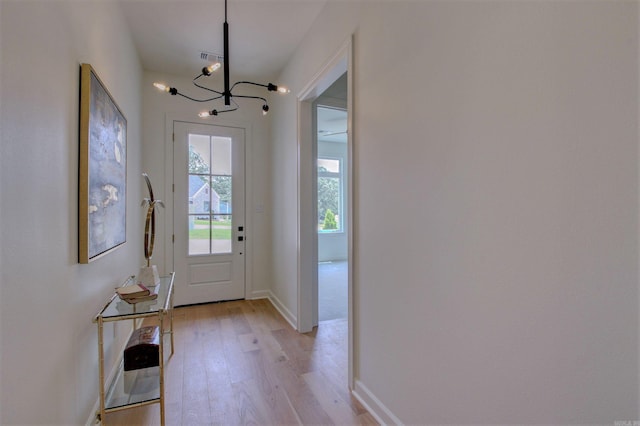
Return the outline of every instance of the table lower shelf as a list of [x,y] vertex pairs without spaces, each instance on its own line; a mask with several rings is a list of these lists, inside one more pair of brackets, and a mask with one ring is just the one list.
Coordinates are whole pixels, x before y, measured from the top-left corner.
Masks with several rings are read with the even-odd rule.
[[138,405],[156,402],[160,402],[160,368],[156,366],[142,369],[128,371],[124,371],[122,362],[118,372],[105,396],[105,409],[108,411],[115,411],[133,405]]
[[[128,371],[124,371],[124,363],[122,359],[110,385],[105,394],[105,412],[110,412],[117,411],[135,406],[151,404],[160,402],[160,367],[158,366]],[[165,367],[171,356],[171,330],[165,330],[162,337],[165,350],[163,364]]]
[[[100,399],[100,409],[96,414],[96,419],[104,425],[106,420],[106,413],[152,404],[158,403],[160,407],[160,423],[164,426],[165,422],[164,391],[164,365],[174,353],[173,336],[173,287],[175,273],[161,278],[157,301],[147,306],[143,303],[128,305],[123,305],[115,293],[101,311],[95,316],[93,321],[98,324],[98,332]],[[103,334],[105,322],[128,321],[133,319],[135,328],[136,323],[140,323],[159,326],[161,335],[159,351],[162,355],[158,366],[128,371],[124,371],[124,363],[122,357],[108,380],[105,375]],[[136,279],[132,277],[127,282]],[[141,366],[150,364],[137,364]]]

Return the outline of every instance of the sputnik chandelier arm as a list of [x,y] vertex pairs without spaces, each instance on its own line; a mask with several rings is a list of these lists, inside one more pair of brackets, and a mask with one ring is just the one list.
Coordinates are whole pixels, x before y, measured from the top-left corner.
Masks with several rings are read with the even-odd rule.
[[[211,99],[209,100],[213,100],[218,99],[224,96],[224,93],[218,91],[199,84],[197,83],[197,79],[203,76],[209,75],[211,74],[200,74],[200,75],[193,79],[193,84],[197,87],[217,94],[218,96]],[[203,70],[206,69],[205,67]]]
[[285,94],[290,93],[290,90],[285,87],[279,87],[271,83],[266,84],[256,83],[248,81],[239,81],[234,84],[231,88],[232,91],[236,85],[241,84],[245,84],[257,86],[267,88],[268,91],[276,91],[280,93]]
[[160,90],[175,96],[180,96],[191,101],[200,103],[211,102],[224,99],[225,109],[213,109],[209,111],[203,111],[198,114],[202,119],[211,116],[216,116],[222,113],[238,110],[239,106],[233,98],[255,99],[263,102],[262,111],[265,116],[269,110],[266,98],[259,96],[239,95],[233,94],[233,90],[239,85],[251,85],[266,88],[268,92],[274,91],[283,94],[291,92],[287,88],[278,86],[272,83],[264,84],[247,81],[239,81],[230,86],[229,79],[230,75],[229,66],[229,26],[227,20],[227,0],[225,0],[225,20],[223,26],[224,57],[223,55],[224,65],[223,69],[224,77],[224,91],[219,91],[199,84],[198,79],[209,76],[223,66],[218,62],[203,68],[200,74],[193,79],[192,83],[199,88],[217,95],[209,98],[200,99],[189,96],[179,92],[177,88],[168,86],[162,83],[155,82],[154,86]]

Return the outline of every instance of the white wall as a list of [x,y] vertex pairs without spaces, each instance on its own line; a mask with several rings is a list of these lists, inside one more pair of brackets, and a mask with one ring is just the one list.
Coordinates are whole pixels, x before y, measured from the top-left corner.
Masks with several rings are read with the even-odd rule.
[[[98,394],[97,329],[91,320],[126,276],[135,272],[143,264],[141,193],[141,67],[119,8],[115,2],[43,1],[0,1],[1,79],[1,144],[0,190],[2,195],[1,239],[0,332],[2,344],[0,366],[0,424],[82,424],[89,418]],[[78,135],[79,67],[82,62],[91,63],[128,120],[127,174],[127,243],[116,251],[88,265],[77,264]],[[108,368],[114,361],[131,327],[121,327],[105,329]]]
[[[291,88],[291,95],[284,97],[274,97],[270,111],[272,117],[271,138],[272,147],[271,154],[272,172],[271,191],[274,214],[272,222],[272,257],[273,279],[272,294],[291,314],[291,319],[294,323],[297,316],[297,258],[298,242],[297,233],[297,178],[298,174],[297,167],[298,150],[297,145],[296,99],[295,95],[304,88],[324,63],[331,58],[354,30],[365,2],[331,2],[331,6],[320,15],[310,32],[306,35],[277,82]],[[327,26],[328,31],[321,30],[320,19],[330,19],[331,25]]]
[[[638,4],[631,2],[400,2],[372,4],[329,2],[281,75],[296,94],[354,31],[354,187],[356,376],[363,395],[370,391],[389,412],[378,414],[409,424],[450,423],[606,423],[638,417]],[[296,210],[297,185],[296,100],[292,97],[273,106],[273,197],[285,214],[274,217],[274,295],[296,316]],[[395,226],[379,226],[399,212]],[[380,193],[389,194],[383,208],[378,201]]]
[[[246,265],[247,297],[265,297],[270,286],[270,267],[271,259],[269,247],[271,235],[270,231],[271,207],[269,182],[270,178],[269,143],[269,118],[262,115],[262,105],[259,101],[239,100],[240,106],[239,110],[213,118],[201,119],[196,115],[201,111],[208,109],[203,105],[161,92],[153,87],[153,82],[160,81],[177,88],[181,91],[197,98],[202,98],[202,90],[193,87],[191,79],[149,72],[145,72],[142,89],[143,97],[143,169],[149,173],[158,198],[171,202],[172,196],[169,190],[172,179],[171,164],[172,158],[171,147],[167,150],[165,127],[168,119],[170,126],[173,119],[189,120],[196,123],[230,125],[246,128],[245,159],[246,170],[245,219],[247,248]],[[160,226],[153,258],[161,270],[169,273],[172,263],[173,250],[167,243],[172,231],[171,204],[165,209],[161,209],[159,218]],[[265,96],[264,90],[256,92],[250,88],[245,90],[243,94]],[[213,88],[222,86],[222,82],[200,82]],[[176,286],[180,286],[184,282],[182,277],[176,276]],[[194,70],[194,75],[200,70]]]

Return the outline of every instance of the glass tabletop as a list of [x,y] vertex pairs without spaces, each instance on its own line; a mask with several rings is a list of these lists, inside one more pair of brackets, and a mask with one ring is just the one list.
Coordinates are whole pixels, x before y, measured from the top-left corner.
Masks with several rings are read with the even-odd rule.
[[[162,309],[168,309],[168,299],[172,291],[174,274],[173,272],[166,276],[160,277],[160,283],[156,286],[148,286],[153,293],[156,289],[158,294],[157,299],[138,302],[140,303],[131,304],[121,299],[116,295],[95,318],[102,317],[103,320],[131,316],[136,316],[144,314],[152,314],[157,312]],[[127,286],[136,283],[136,277],[132,275],[122,286]]]

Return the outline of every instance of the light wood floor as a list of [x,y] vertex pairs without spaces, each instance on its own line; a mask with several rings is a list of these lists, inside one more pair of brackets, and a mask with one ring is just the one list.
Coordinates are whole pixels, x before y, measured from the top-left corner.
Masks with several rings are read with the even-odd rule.
[[[179,308],[174,311],[175,353],[167,363],[165,373],[166,421],[168,425],[285,425],[296,424],[332,425],[377,424],[372,416],[350,395],[347,384],[347,320],[324,321],[313,333],[300,334],[293,330],[267,300],[263,300],[238,301]],[[159,405],[155,404],[120,412],[106,415],[106,425],[156,425],[160,424]]]

